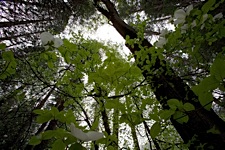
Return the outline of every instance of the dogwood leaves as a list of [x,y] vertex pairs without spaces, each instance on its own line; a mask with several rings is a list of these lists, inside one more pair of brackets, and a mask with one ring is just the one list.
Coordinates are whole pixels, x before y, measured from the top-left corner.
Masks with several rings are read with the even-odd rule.
[[[2,65],[1,63],[1,67],[2,69],[0,71],[0,79],[4,79],[16,73],[17,62],[15,58],[14,57],[14,53],[11,51],[3,51],[1,57],[2,55],[3,60],[4,60]],[[2,45],[2,48],[4,48],[4,45]]]
[[194,105],[188,102],[183,104],[182,102],[177,99],[171,99],[167,101],[167,103],[170,108],[171,109],[165,110],[160,111],[159,115],[161,119],[167,120],[167,119],[171,118],[172,115],[173,119],[182,124],[188,122],[189,118],[186,114],[186,112],[195,110],[195,109]]
[[151,138],[153,138],[153,139],[159,134],[161,130],[161,126],[159,122],[155,122],[152,126],[150,132]]
[[199,100],[202,106],[204,106],[205,109],[209,110],[211,109],[211,105],[213,100],[212,91],[219,87],[219,88],[224,85],[222,84],[225,77],[225,69],[224,71],[225,61],[221,57],[217,57],[213,63],[210,69],[210,76],[209,76],[205,78],[197,85],[193,87],[192,88],[192,89],[199,98]]
[[102,136],[105,134],[98,132],[94,131],[90,131],[86,133],[87,132],[84,132],[81,130],[75,127],[75,126],[72,122],[70,125],[71,134],[78,139],[84,141],[84,142],[91,141],[95,141],[100,139],[104,137]]

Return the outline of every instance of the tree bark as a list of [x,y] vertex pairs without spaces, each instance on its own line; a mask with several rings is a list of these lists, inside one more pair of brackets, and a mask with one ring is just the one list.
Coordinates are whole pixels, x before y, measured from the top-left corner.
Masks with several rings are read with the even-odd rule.
[[[184,103],[188,102],[193,104],[195,106],[195,110],[186,113],[189,118],[189,122],[182,124],[178,123],[175,119],[171,118],[171,121],[185,143],[191,142],[189,148],[192,149],[197,149],[199,146],[204,145],[204,149],[208,149],[213,148],[218,150],[225,147],[225,122],[216,115],[212,109],[208,111],[202,107],[198,100],[198,98],[193,92],[187,84],[175,73],[165,60],[161,60],[158,58],[156,58],[155,63],[147,70],[145,70],[147,64],[145,63],[147,59],[146,59],[137,65],[142,71],[143,76],[145,77],[151,86],[154,93],[157,99],[160,103],[164,109],[168,109],[167,100],[172,99],[178,99]],[[105,16],[112,22],[112,24],[125,40],[127,35],[132,39],[138,38],[137,31],[127,24],[120,18],[118,13],[115,8],[113,3],[108,0],[101,0],[101,3],[103,3],[107,9],[107,10],[99,5],[99,1],[95,1],[95,7]],[[135,45],[131,46],[126,44],[135,57],[137,52],[141,50],[140,45]],[[147,49],[152,47],[152,46],[147,39],[144,39],[141,44],[141,46]],[[220,134],[207,133],[207,131],[215,126],[220,132]],[[153,59],[151,55],[152,54],[148,54],[150,60]]]
[[114,144],[113,142],[113,146],[115,149],[119,149],[119,143],[118,145],[119,141],[118,142],[119,134],[119,110],[116,108],[115,107],[113,114],[113,133],[112,134],[116,136],[117,142],[116,140]]
[[134,144],[134,149],[136,150],[140,150],[140,148],[137,136],[136,132],[135,125],[130,124],[132,125],[130,125],[131,129],[131,132]]
[[[40,144],[34,146],[30,145],[27,145],[25,149],[26,150],[42,150],[47,148],[50,141],[51,140],[42,140]],[[46,129],[44,130],[46,131],[50,130],[54,130],[57,126],[57,120],[51,120],[49,123]],[[58,99],[58,101],[55,106],[55,108],[56,106],[58,110],[61,111],[64,109],[64,101],[60,99]],[[43,126],[45,126],[45,128],[47,123],[43,123]],[[39,130],[35,135],[36,135],[40,134]],[[44,131],[41,129],[40,129],[40,131]],[[40,127],[41,128],[42,128],[42,126]]]

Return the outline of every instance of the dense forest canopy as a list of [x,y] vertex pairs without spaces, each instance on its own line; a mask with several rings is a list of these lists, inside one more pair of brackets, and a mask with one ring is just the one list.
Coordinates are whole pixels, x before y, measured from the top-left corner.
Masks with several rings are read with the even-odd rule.
[[[209,0],[205,1],[191,0],[69,0],[16,0],[0,1],[0,119],[0,149],[25,149],[29,150],[52,149],[57,150],[72,149],[151,149],[192,149],[223,149],[225,145],[225,52],[224,42],[225,32],[225,24],[224,15],[225,5],[224,0]],[[121,46],[111,43],[107,43],[86,37],[84,31],[92,32],[104,24],[108,24],[114,27],[121,36],[126,40],[125,44],[130,51],[130,56],[125,56],[120,53]],[[166,29],[167,24],[174,25],[174,30]],[[158,39],[153,45],[149,42],[153,37]],[[60,33],[67,32],[66,38],[60,38]],[[75,31],[76,28],[82,28],[79,32]]]

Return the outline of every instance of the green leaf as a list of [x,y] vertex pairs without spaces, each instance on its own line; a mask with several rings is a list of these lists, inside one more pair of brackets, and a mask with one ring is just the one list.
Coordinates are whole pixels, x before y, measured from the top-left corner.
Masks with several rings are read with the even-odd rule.
[[189,119],[188,115],[187,115],[184,113],[180,111],[176,111],[174,115],[173,114],[173,119],[177,121],[177,122],[181,124],[186,123],[187,123]]
[[151,113],[153,114],[149,114],[150,118],[156,121],[157,121],[161,120],[159,119],[159,115],[155,114],[157,113]]
[[55,138],[60,139],[61,139],[68,136],[69,134],[70,136],[70,133],[66,131],[67,130],[60,128],[56,128],[58,129],[54,130]]
[[37,117],[37,123],[41,123],[39,124],[46,122],[51,121],[49,120],[53,119],[53,117],[50,111],[48,111],[42,114]]
[[133,125],[137,125],[143,122],[143,120],[140,114],[141,113],[136,112],[132,112],[131,114],[130,112],[130,118],[132,118],[132,121]]
[[60,139],[57,139],[52,145],[52,150],[65,150],[66,146],[64,142]]
[[200,82],[201,83],[197,85],[192,87],[192,91],[193,90],[195,94],[199,96],[201,94],[205,92],[207,92],[211,91],[215,89],[219,86],[220,82],[213,76],[208,76],[210,77],[207,77]]
[[76,143],[72,145],[71,145],[69,149],[70,150],[86,150],[86,148],[84,148],[80,143]]
[[202,10],[204,14],[208,12],[213,6],[215,4],[216,0],[209,0],[202,6],[201,10]]
[[2,54],[3,59],[10,62],[11,61],[15,60],[14,55],[12,51],[4,51]]
[[118,150],[116,148],[112,146],[108,146],[107,149],[108,150]]
[[180,100],[175,99],[171,99],[167,101],[167,103],[171,109],[175,110],[177,108],[181,108],[182,106],[182,102],[178,101]]
[[57,108],[56,107],[52,107],[50,111],[52,113],[52,117],[53,115],[55,117],[59,112]]
[[125,123],[123,122],[128,123],[129,123],[128,119],[128,115],[126,114],[122,114],[120,118],[120,123]]
[[201,105],[205,107],[204,108],[207,110],[210,110],[212,106],[213,97],[211,92],[204,92],[206,93],[201,93],[199,96],[199,100]]
[[54,63],[52,61],[48,61],[47,64],[50,69],[53,69],[54,67]]
[[107,109],[112,109],[117,107],[117,105],[115,104],[117,104],[116,100],[107,100],[105,106]]
[[211,76],[212,75],[214,75],[217,80],[220,81],[224,79],[225,77],[225,68],[224,70],[225,66],[225,60],[221,58],[219,58],[217,57],[213,63],[210,69]]
[[37,109],[33,111],[33,113],[38,114],[39,114],[39,115],[44,113],[44,111],[40,109]]
[[70,63],[71,61],[70,62],[71,55],[69,51],[66,51],[64,57],[66,63]]
[[159,115],[161,119],[166,119],[166,120],[170,118],[175,112],[175,111],[170,109],[168,110],[162,110]]
[[77,119],[75,117],[72,110],[70,110],[66,113],[65,118],[66,116],[66,123],[69,124],[75,120]]
[[159,134],[161,130],[161,126],[159,122],[155,122],[152,126],[150,132],[151,138],[153,138],[153,139]]
[[3,73],[4,74],[0,74],[0,79],[4,80],[5,79],[7,78],[7,75]]
[[217,129],[216,128],[214,124],[213,128],[210,129],[206,132],[209,133],[216,134],[220,134],[221,132]]
[[40,55],[41,59],[49,60],[47,59],[49,59],[47,54],[45,53],[41,53]]
[[91,130],[95,130],[99,125],[99,117],[97,116],[94,121],[92,125]]
[[225,37],[225,27],[221,27],[220,29],[219,27],[219,34],[221,37]]
[[29,142],[29,145],[37,145],[41,143],[41,139],[36,136],[32,136]]
[[65,137],[67,137],[64,141],[64,142],[66,145],[70,145],[77,141],[77,140],[74,136],[69,133],[70,134]]
[[115,141],[116,143],[117,139],[116,135],[109,135],[108,138],[110,141]]
[[61,111],[55,115],[55,119],[63,123],[65,123],[67,118],[65,116],[65,112],[63,111]]
[[107,138],[102,138],[98,140],[95,142],[98,144],[107,144],[108,140]]
[[193,104],[189,103],[185,103],[183,106],[184,110],[186,111],[190,111],[195,110],[195,108]]
[[0,43],[0,50],[5,50],[6,46],[6,44],[4,43]]
[[42,140],[47,140],[52,138],[56,135],[53,135],[56,133],[52,130],[49,130],[42,133]]

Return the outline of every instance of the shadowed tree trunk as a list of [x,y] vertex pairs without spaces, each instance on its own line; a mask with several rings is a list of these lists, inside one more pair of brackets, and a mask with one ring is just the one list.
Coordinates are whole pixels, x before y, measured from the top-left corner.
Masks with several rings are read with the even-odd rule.
[[135,125],[130,125],[131,129],[131,132],[134,143],[134,147],[136,150],[140,150],[139,144],[136,132]]
[[[167,100],[172,99],[177,99],[183,102],[183,103],[187,102],[191,103],[195,106],[195,110],[186,113],[189,118],[189,122],[182,124],[178,123],[175,119],[171,118],[171,121],[186,144],[195,137],[189,148],[191,149],[195,149],[201,145],[206,144],[204,147],[206,149],[210,149],[210,147],[214,149],[220,149],[225,147],[225,122],[220,119],[214,112],[212,109],[208,111],[202,107],[198,100],[198,98],[184,81],[170,68],[165,60],[161,60],[158,58],[156,58],[155,63],[150,66],[148,70],[145,70],[147,64],[143,62],[147,62],[144,60],[140,63],[138,63],[138,67],[142,70],[144,76],[148,81],[151,86],[154,93],[157,99],[160,103],[164,109],[168,109]],[[107,9],[104,8],[99,5],[99,1],[95,1],[95,7],[105,16],[112,22],[112,24],[124,39],[128,36],[132,39],[138,38],[137,33],[134,29],[123,21],[120,17],[113,4],[108,0],[101,0]],[[131,46],[127,44],[127,46],[133,54],[135,56],[137,52],[141,50],[140,46],[138,45]],[[145,39],[141,42],[141,46],[147,49],[153,46]],[[207,133],[207,131],[215,126],[220,132],[220,134]],[[148,53],[150,61],[153,59]]]
[[[42,124],[35,135],[37,135],[41,133],[45,127],[46,127],[45,131],[52,130],[56,129],[57,127],[57,120],[51,120],[48,125],[47,124],[47,122]],[[34,146],[30,145],[26,145],[28,146],[24,149],[29,150],[38,150],[45,149],[47,148],[50,141],[51,140],[42,140],[40,144]],[[58,99],[58,101],[56,105],[55,105],[59,111],[59,112],[63,110],[64,108],[64,101],[60,99]],[[47,125],[47,128],[46,126]]]
[[113,147],[117,149],[119,149],[118,145],[119,141],[118,142],[119,136],[119,110],[118,109],[114,109],[113,116],[113,135],[115,135],[117,140],[117,142],[116,140],[114,144],[113,142]]

